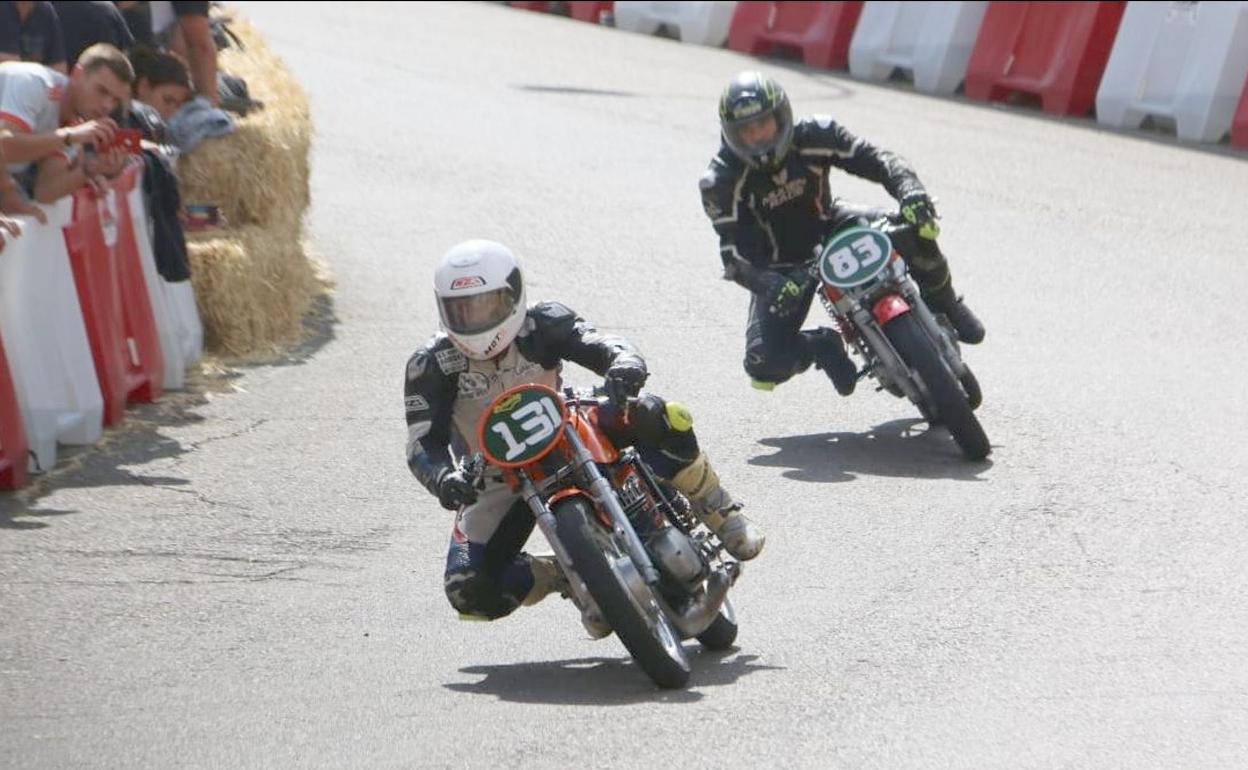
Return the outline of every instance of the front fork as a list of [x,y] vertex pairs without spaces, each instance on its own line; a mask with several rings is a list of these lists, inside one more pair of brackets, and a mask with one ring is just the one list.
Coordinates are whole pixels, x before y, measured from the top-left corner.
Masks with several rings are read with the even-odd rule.
[[[592,497],[600,509],[608,513],[614,532],[623,544],[645,583],[657,592],[660,576],[639,537],[631,525],[610,484],[602,474],[593,458],[585,449],[571,425],[565,425],[566,444],[572,449],[575,463]],[[584,607],[597,605],[575,569],[570,556],[559,537],[555,518],[530,478],[522,469],[515,473],[521,482],[520,494],[534,515],[537,525],[550,544],[555,556],[569,579],[570,587]]]

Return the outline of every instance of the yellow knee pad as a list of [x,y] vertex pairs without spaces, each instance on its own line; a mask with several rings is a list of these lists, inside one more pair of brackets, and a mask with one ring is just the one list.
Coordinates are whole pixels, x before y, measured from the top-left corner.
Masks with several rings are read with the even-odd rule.
[[673,401],[668,401],[666,404],[665,413],[667,421],[673,430],[680,432],[688,432],[693,427],[693,420],[690,411],[683,404]]

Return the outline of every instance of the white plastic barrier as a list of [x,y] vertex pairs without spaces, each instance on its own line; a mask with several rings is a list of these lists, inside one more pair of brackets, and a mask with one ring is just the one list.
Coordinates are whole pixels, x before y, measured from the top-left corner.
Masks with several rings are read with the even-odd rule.
[[148,218],[141,184],[136,184],[127,197],[134,234],[157,329],[164,365],[163,387],[168,390],[179,390],[185,388],[185,374],[188,366],[198,360],[202,353],[202,326],[189,280],[176,284],[164,281],[157,268],[151,238],[151,224]]
[[967,67],[988,2],[865,2],[849,49],[849,68],[854,77],[886,81],[897,67],[910,71],[916,88],[920,91],[943,94],[953,94],[965,77]]
[[62,229],[72,218],[72,200],[68,197],[45,209],[49,223],[41,226],[29,217],[20,217],[24,234],[9,242],[0,256],[0,326],[30,446],[41,469],[48,470],[56,464],[56,443],[91,444],[102,435],[103,402]]
[[1234,113],[1248,73],[1248,2],[1128,2],[1096,99],[1097,121],[1118,128],[1137,128],[1148,115],[1173,119],[1178,137],[1203,142],[1218,142],[1231,128]]
[[654,34],[663,26],[674,28],[682,42],[721,47],[726,43],[736,3],[716,0],[707,2],[616,2],[614,6],[614,23],[618,29],[645,34]]

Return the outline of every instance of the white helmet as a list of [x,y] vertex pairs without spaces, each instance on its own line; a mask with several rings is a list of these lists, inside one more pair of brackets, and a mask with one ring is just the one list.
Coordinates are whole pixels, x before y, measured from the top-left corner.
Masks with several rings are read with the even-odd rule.
[[487,240],[471,240],[456,245],[444,255],[435,273],[435,289],[442,325],[455,345],[468,357],[479,360],[489,359],[505,350],[513,341],[522,327],[526,313],[525,293],[519,261],[511,251],[501,244]]

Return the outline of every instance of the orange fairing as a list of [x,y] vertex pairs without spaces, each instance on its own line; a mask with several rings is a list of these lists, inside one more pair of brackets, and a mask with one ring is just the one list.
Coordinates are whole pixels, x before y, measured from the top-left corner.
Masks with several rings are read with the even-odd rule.
[[618,451],[598,426],[598,407],[592,406],[573,411],[570,420],[580,439],[595,461],[601,463],[614,463],[618,458]]

